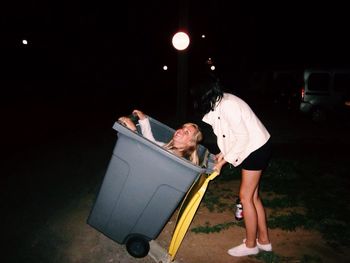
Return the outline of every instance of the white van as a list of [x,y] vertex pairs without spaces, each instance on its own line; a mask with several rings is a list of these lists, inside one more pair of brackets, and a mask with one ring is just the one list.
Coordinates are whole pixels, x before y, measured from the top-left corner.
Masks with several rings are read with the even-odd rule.
[[313,121],[325,121],[330,113],[337,113],[345,109],[346,105],[349,100],[350,88],[350,69],[306,69],[304,72],[304,86],[302,87],[301,96],[300,111],[311,115]]

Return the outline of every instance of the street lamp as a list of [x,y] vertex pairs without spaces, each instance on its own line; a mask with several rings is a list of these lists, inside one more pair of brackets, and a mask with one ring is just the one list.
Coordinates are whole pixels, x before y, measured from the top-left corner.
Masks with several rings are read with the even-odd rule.
[[188,78],[188,74],[187,55],[185,51],[189,45],[190,41],[189,35],[182,31],[178,31],[180,32],[175,33],[172,39],[172,43],[175,49],[179,51],[178,54],[178,62],[177,85],[177,120],[183,122],[186,118],[187,106]]
[[188,35],[184,32],[178,32],[173,36],[172,41],[172,43],[175,49],[180,50],[184,50],[189,46],[190,40]]

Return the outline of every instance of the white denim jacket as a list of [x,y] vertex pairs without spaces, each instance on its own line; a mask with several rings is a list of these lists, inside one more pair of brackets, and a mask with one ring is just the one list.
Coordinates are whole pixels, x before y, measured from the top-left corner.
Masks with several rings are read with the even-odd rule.
[[225,160],[235,166],[235,167],[242,163],[245,158],[251,153],[259,148],[267,142],[270,137],[270,134],[249,106],[248,104],[238,97],[232,94],[224,93],[222,100],[216,105],[213,111],[211,111],[204,116],[202,120],[212,126],[214,134],[217,136],[217,143],[219,148],[223,154]]

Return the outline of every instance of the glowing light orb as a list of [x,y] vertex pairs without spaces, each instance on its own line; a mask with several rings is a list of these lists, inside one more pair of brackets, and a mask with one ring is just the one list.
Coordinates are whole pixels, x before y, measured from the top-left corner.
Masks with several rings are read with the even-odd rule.
[[169,68],[165,65],[163,67],[164,72],[165,71]]
[[213,65],[209,68],[213,71],[215,70],[215,66]]
[[182,50],[186,49],[189,45],[190,41],[189,37],[186,33],[182,32],[178,32],[173,36],[172,41],[173,46],[178,50]]
[[27,45],[28,43],[29,42],[25,39],[23,39],[22,42],[23,45]]

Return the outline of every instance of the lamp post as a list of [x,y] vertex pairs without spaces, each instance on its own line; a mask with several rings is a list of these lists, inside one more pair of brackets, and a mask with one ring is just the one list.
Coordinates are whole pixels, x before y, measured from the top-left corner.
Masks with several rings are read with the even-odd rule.
[[178,62],[177,69],[178,67],[177,80],[177,106],[176,104],[177,110],[177,120],[183,122],[186,118],[187,109],[188,75],[187,55],[186,50],[189,45],[190,41],[189,36],[184,32],[180,31],[173,35],[172,41],[174,48],[178,50]]
[[[177,103],[176,107],[177,119],[178,121],[182,122],[186,119],[187,107],[188,80],[188,69],[187,54],[186,50],[189,45],[190,41],[189,37],[185,30],[181,30],[174,35],[172,41],[174,48],[178,50],[177,76]],[[179,28],[184,29],[188,27],[188,0],[179,0]]]

